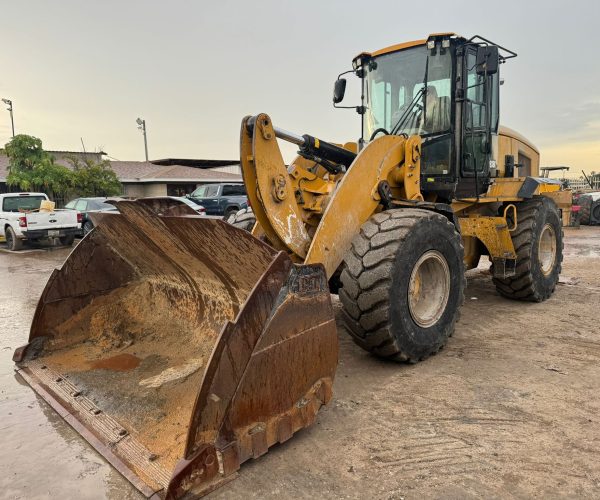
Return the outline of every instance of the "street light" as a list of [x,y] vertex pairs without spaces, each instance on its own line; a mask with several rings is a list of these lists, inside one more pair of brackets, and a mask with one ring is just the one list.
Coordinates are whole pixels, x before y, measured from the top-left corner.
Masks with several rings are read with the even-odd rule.
[[138,117],[136,120],[137,126],[138,124],[138,129],[142,131],[144,137],[145,157],[147,163],[148,161],[148,152],[147,139],[146,128],[146,124],[145,120]]
[[2,98],[2,102],[6,104],[8,107],[7,109],[10,113],[12,129],[12,136],[14,139],[15,133],[14,125],[13,112],[13,104],[11,100],[4,98]]

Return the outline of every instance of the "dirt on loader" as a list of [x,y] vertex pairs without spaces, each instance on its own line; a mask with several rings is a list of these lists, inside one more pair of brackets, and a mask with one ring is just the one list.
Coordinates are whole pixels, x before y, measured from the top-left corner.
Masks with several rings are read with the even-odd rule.
[[[447,347],[434,357],[415,365],[400,365],[376,359],[355,346],[343,329],[339,313],[340,359],[331,403],[319,412],[316,423],[262,457],[243,464],[239,477],[206,498],[369,498],[388,499],[415,498],[598,497],[600,483],[600,227],[565,228],[565,255],[561,280],[553,297],[542,304],[509,301],[496,294],[486,262],[468,273],[468,285],[461,319]],[[0,451],[0,484],[5,498],[70,498],[76,491],[79,498],[141,498],[140,494],[13,373],[12,351],[26,342],[35,306],[51,271],[67,257],[68,249],[28,253],[0,253],[0,409],[3,445]],[[162,333],[152,330],[150,289],[141,288],[137,314],[146,317],[144,330],[131,337],[118,334],[131,328],[118,329],[107,316],[97,318],[95,353],[85,344],[69,353],[68,368],[73,377],[90,377],[100,371],[107,396],[121,390],[128,398],[106,397],[115,416],[119,415],[118,401],[128,415],[136,405],[145,409],[134,420],[154,447],[161,449],[161,442],[183,444],[187,422],[179,422],[177,408],[162,413],[169,401],[152,400],[162,384],[169,386],[169,400],[182,402],[189,385],[195,385],[210,352],[177,341],[165,342],[163,352],[145,357],[143,340]],[[180,353],[190,362],[175,372],[162,372],[159,378],[143,375],[156,372],[164,357],[175,358]],[[186,329],[185,316],[179,321],[173,307],[173,328]],[[61,350],[53,352],[53,365],[61,366]],[[165,449],[161,460],[174,460],[176,456]]]
[[[191,306],[184,296],[178,297],[182,307],[177,307],[177,300],[168,300],[165,294],[157,293],[160,283],[142,283],[126,290],[118,289],[93,301],[93,304],[62,327],[70,331],[79,330],[73,323],[90,324],[89,339],[73,347],[56,351],[44,358],[44,362],[59,373],[66,374],[74,385],[93,389],[94,402],[117,420],[128,424],[128,431],[136,434],[139,440],[156,453],[156,463],[166,470],[173,470],[185,447],[190,415],[204,369],[209,359],[217,332],[206,327],[205,321],[200,327],[189,319]],[[171,311],[168,323],[157,321],[155,311]],[[161,352],[157,355],[155,346],[158,341],[161,345]]]

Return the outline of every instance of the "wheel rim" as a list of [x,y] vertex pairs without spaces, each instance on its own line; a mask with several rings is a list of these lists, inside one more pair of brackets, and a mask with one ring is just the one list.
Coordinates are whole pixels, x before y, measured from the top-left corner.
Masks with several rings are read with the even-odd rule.
[[556,235],[554,229],[550,224],[546,224],[543,228],[540,236],[538,248],[538,258],[541,270],[544,275],[548,275],[553,269],[556,257]]
[[450,292],[450,273],[448,263],[442,254],[435,250],[429,250],[420,257],[413,268],[410,279],[408,293],[408,299],[409,311],[414,322],[422,328],[428,328],[435,324],[442,316],[446,308]]

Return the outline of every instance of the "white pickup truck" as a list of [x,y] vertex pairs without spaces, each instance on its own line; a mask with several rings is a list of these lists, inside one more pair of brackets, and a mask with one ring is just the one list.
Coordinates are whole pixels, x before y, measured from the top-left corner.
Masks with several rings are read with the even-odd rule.
[[5,240],[9,250],[15,251],[21,249],[25,240],[33,242],[43,240],[59,240],[62,245],[72,246],[75,236],[81,232],[81,214],[73,210],[62,210],[58,209],[50,211],[40,210],[40,204],[45,200],[49,200],[48,196],[43,193],[23,192],[25,193],[10,193],[0,194],[0,241]]

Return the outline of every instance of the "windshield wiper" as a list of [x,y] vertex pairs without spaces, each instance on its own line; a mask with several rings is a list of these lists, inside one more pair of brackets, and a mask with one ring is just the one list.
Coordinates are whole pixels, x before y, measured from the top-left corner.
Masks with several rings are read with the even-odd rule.
[[425,86],[423,86],[417,93],[405,111],[401,116],[395,126],[391,130],[390,135],[395,135],[404,126],[407,119],[412,113],[415,106],[419,100],[423,95],[425,91]]

